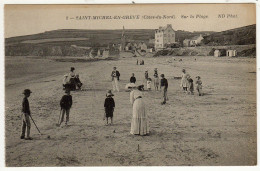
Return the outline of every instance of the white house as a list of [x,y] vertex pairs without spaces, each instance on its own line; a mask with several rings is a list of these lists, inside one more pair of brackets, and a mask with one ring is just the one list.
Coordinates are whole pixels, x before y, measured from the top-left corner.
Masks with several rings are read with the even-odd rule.
[[175,31],[173,29],[171,24],[167,24],[167,26],[163,27],[159,27],[159,29],[156,29],[155,32],[155,48],[156,50],[159,49],[165,48],[165,45],[168,44],[175,43]]
[[202,40],[204,39],[202,35],[201,34],[198,36],[196,36],[190,39],[186,39],[183,41],[183,45],[186,46],[195,46],[201,43]]

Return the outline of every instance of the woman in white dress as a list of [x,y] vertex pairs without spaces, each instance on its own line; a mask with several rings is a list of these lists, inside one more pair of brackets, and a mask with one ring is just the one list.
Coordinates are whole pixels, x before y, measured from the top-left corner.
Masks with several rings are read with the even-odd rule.
[[130,133],[134,135],[147,135],[149,132],[148,124],[148,120],[145,108],[145,104],[142,95],[142,91],[141,93],[140,88],[142,87],[138,86],[138,89],[133,88],[130,94],[130,101],[133,106],[133,113],[131,125],[131,129]]
[[188,79],[190,77],[189,74],[186,73],[185,69],[182,70],[183,73],[182,74],[181,85],[180,86],[184,89],[182,90],[187,91],[187,88],[189,84]]

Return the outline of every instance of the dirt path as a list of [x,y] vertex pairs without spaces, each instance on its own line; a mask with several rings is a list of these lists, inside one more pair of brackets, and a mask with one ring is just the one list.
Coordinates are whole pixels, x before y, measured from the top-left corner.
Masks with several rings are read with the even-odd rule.
[[[46,76],[30,81],[16,83],[14,82],[6,88],[6,166],[74,166],[149,165],[252,165],[256,163],[256,80],[254,59],[235,59],[225,58],[221,59],[213,58],[197,57],[196,61],[192,58],[186,58],[181,62],[168,63],[169,58],[153,58],[145,59],[145,66],[137,66],[135,57],[128,59],[124,58],[116,61],[104,61],[89,63],[52,63],[50,67],[53,71]],[[143,79],[145,70],[149,70],[150,77],[153,73],[153,69],[157,67],[160,73],[164,73],[169,82],[169,101],[165,106],[160,105],[161,97],[160,92],[144,92],[144,95],[150,123],[151,136],[133,136],[129,134],[131,118],[131,106],[129,102],[129,93],[123,91],[116,93],[114,98],[116,103],[113,126],[104,126],[103,115],[103,103],[105,98],[106,90],[112,88],[110,76],[113,66],[117,66],[121,74],[120,88],[123,89],[130,77],[132,72],[136,74],[137,82],[141,84]],[[85,91],[72,92],[74,104],[71,112],[70,123],[68,127],[55,127],[59,114],[59,101],[63,94],[61,87],[62,76],[71,65],[75,66],[77,71],[80,75]],[[24,88],[30,88],[33,92],[29,100],[33,117],[41,130],[45,135],[39,136],[36,129],[32,126],[32,133],[33,141],[19,140],[21,122],[19,116],[22,97],[21,93]],[[202,76],[204,96],[200,97],[196,95],[186,95],[179,89],[180,80],[173,79],[174,76],[181,76],[181,68],[186,68],[194,80],[197,75]],[[47,134],[51,136],[49,140]]]

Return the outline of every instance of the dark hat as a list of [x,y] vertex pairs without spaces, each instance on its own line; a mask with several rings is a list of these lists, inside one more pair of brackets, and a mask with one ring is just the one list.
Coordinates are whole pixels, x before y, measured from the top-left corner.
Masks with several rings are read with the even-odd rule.
[[199,79],[200,79],[200,76],[195,77]]
[[108,90],[106,96],[114,96],[114,93],[113,95],[111,90]]
[[182,69],[182,72],[186,71],[184,70],[186,69]]
[[144,85],[141,85],[137,86],[138,91],[139,90],[142,90],[144,87]]
[[32,93],[30,89],[25,89],[23,92],[23,94],[28,94]]
[[75,68],[73,67],[71,67],[71,70],[75,70]]
[[164,77],[164,74],[161,74],[161,77]]
[[112,67],[115,69],[116,69],[116,67]]

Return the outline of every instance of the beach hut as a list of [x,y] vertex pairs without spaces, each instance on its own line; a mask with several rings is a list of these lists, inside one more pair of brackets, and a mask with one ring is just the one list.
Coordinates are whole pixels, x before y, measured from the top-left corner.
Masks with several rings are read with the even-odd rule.
[[226,55],[230,57],[233,57],[237,55],[237,51],[235,50],[227,50]]
[[214,53],[214,57],[220,57],[220,51],[219,50],[215,50]]

